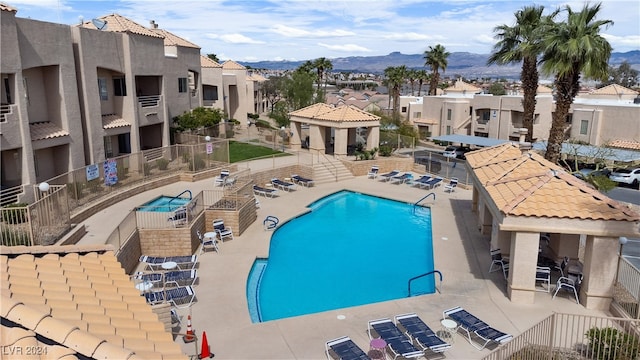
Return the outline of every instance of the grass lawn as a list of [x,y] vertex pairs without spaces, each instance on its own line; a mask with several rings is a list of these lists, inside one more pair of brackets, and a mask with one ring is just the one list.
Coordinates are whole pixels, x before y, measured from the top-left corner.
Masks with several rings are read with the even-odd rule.
[[229,146],[229,150],[230,162],[233,163],[245,160],[264,157],[275,155],[276,156],[285,156],[290,155],[279,151],[271,149],[271,148],[259,145],[255,145],[248,143],[230,141]]

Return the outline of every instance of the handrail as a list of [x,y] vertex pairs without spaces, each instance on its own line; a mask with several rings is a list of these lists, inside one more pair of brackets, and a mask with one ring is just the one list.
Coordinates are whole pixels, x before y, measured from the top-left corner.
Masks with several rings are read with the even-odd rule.
[[[428,276],[428,275],[437,273],[438,275],[439,273],[440,281],[441,283],[443,279],[442,273],[441,272],[437,270],[434,270],[427,273],[416,276],[408,280],[408,293],[407,297],[410,297],[411,295],[411,285],[412,281],[422,277]],[[436,289],[437,291],[437,286]]]
[[187,193],[189,194],[189,200],[192,200],[193,196],[191,191],[189,190],[185,190],[179,194],[178,195],[174,197],[168,202],[167,207],[171,208],[170,206],[172,201],[178,198],[180,198],[181,195]]
[[[335,180],[337,183],[338,179],[338,169],[336,165],[325,155],[327,154],[319,154],[320,157],[320,155],[328,161],[324,162],[319,161],[319,163],[323,165],[323,167],[327,169],[331,174],[335,176]],[[327,166],[326,165],[327,163],[331,165],[335,171],[335,173]]]
[[413,210],[415,211],[416,206],[422,201],[424,200],[431,195],[433,195],[434,201],[436,200],[436,194],[433,192],[431,192],[426,195],[413,204]]

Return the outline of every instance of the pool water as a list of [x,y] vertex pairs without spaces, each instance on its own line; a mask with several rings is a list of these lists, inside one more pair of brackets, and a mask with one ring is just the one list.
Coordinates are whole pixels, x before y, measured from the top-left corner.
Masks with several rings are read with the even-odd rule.
[[163,195],[138,207],[136,210],[146,212],[172,212],[181,207],[184,206],[191,201],[190,199],[171,196],[165,196]]
[[[286,222],[273,233],[270,245],[269,259],[257,259],[248,278],[247,295],[252,321],[259,322],[408,297],[408,279],[433,271],[433,258],[430,209],[392,200],[341,190],[310,205],[310,212]],[[414,281],[411,286],[412,295],[435,292],[434,276],[427,276]]]

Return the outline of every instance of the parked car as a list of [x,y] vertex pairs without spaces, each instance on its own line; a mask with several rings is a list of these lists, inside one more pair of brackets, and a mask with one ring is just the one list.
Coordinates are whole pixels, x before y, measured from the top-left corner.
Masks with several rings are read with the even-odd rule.
[[447,146],[443,152],[443,156],[451,158],[454,158],[465,159],[465,154],[472,150],[468,147]]
[[640,184],[640,168],[633,168],[631,169],[616,169],[610,174],[609,178],[615,182],[627,184],[636,187]]

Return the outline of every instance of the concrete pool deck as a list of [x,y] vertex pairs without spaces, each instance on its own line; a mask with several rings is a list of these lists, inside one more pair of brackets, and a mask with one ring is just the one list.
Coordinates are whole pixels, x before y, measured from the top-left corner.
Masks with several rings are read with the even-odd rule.
[[[555,312],[609,316],[608,313],[585,309],[563,293],[553,300],[549,292],[537,292],[534,304],[512,304],[506,295],[506,283],[501,272],[488,273],[489,263],[489,237],[481,235],[477,229],[475,217],[471,212],[471,191],[458,187],[454,193],[444,193],[441,187],[435,189],[436,199],[424,201],[432,208],[433,239],[435,268],[443,273],[443,282],[437,284],[439,293],[424,295],[255,324],[251,323],[246,300],[246,279],[256,257],[268,257],[270,232],[262,229],[262,220],[268,215],[277,216],[282,222],[307,211],[306,206],[319,198],[343,189],[351,190],[412,203],[430,192],[405,185],[384,183],[361,176],[337,183],[321,184],[311,188],[302,188],[290,193],[281,192],[278,198],[260,198],[261,207],[258,211],[258,219],[243,234],[221,244],[219,253],[209,251],[199,258],[199,281],[195,287],[197,301],[188,309],[178,310],[184,317],[182,331],[186,331],[186,315],[191,314],[194,331],[199,336],[206,330],[211,352],[223,359],[325,359],[324,346],[326,341],[347,335],[366,352],[369,348],[367,321],[407,313],[416,313],[434,330],[441,330],[442,311],[457,306],[462,306],[495,328],[515,336]],[[134,196],[91,217],[84,222],[88,232],[80,243],[103,243],[108,235],[133,208],[161,194],[177,194],[186,189],[196,193],[204,189],[213,188],[213,178],[193,183],[179,182]],[[478,351],[469,344],[463,336],[456,334],[452,348],[445,353],[449,359],[480,359],[488,354],[489,350]],[[381,261],[391,262],[403,267],[402,259],[386,258],[384,248],[380,248],[380,257],[361,269],[366,272]],[[393,232],[388,225],[380,224],[380,235],[393,242]],[[183,344],[182,339],[176,338],[186,354],[193,355],[196,351],[193,344]],[[345,315],[343,320],[338,320],[338,315]]]

